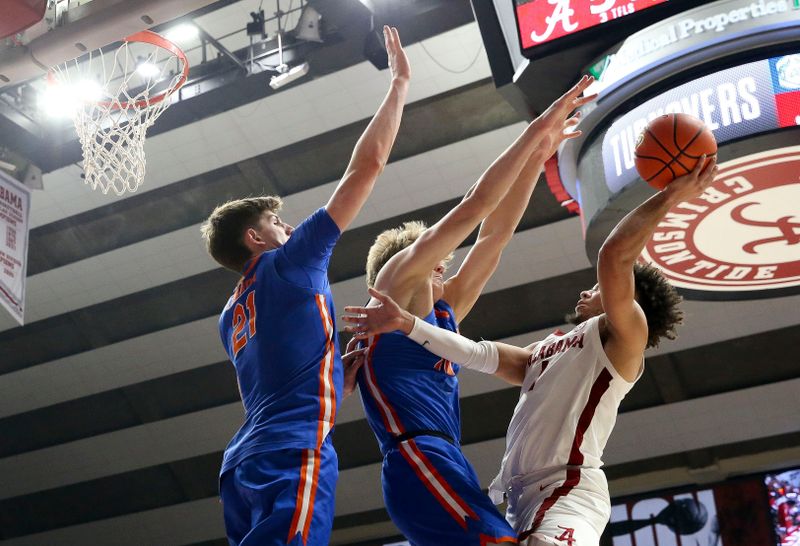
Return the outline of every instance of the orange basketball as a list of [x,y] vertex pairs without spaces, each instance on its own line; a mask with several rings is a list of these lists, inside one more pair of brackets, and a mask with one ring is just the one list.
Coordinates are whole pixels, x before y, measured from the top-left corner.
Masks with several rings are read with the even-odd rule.
[[651,121],[640,135],[635,148],[635,166],[641,177],[654,188],[661,190],[676,178],[691,172],[702,155],[706,154],[709,158],[715,156],[717,151],[717,144],[713,134],[702,121],[690,115],[682,113],[662,115]]

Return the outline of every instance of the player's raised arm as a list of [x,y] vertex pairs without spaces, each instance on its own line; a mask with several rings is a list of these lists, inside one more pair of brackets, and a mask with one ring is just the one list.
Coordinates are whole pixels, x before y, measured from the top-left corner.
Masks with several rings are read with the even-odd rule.
[[679,202],[688,200],[702,193],[712,182],[717,173],[716,160],[712,158],[706,162],[704,155],[691,173],[675,180],[663,190],[646,201],[623,218],[610,234],[599,251],[597,273],[600,293],[609,337],[604,347],[615,368],[626,380],[633,381],[637,375],[641,364],[641,355],[647,345],[648,333],[646,318],[635,298],[633,266],[656,227],[670,209]]
[[580,82],[559,98],[533,122],[540,142],[504,198],[493,212],[482,222],[477,239],[457,273],[446,282],[443,299],[451,305],[459,321],[466,317],[488,281],[498,266],[502,252],[511,239],[528,205],[544,164],[556,151],[559,145],[566,139],[581,136],[580,130],[574,130],[580,120],[579,113],[571,115],[575,109],[593,100],[596,96],[581,96],[592,80],[583,77]]
[[346,314],[341,318],[347,323],[344,330],[354,334],[353,340],[361,340],[384,333],[399,331],[435,355],[460,364],[464,367],[480,372],[494,375],[514,385],[522,385],[530,352],[522,348],[497,342],[485,341],[476,342],[459,334],[433,325],[421,320],[402,308],[390,297],[370,287],[369,293],[380,305],[369,307],[345,306]]
[[326,206],[327,211],[342,232],[347,229],[359,212],[369,196],[377,179],[387,162],[400,125],[403,109],[407,95],[410,76],[409,62],[401,45],[397,29],[384,26],[384,35],[392,78],[390,88],[380,107],[355,146],[350,162],[340,182]]
[[[377,289],[385,290],[405,308],[421,280],[426,279],[433,269],[460,244],[479,223],[495,209],[518,177],[532,154],[541,145],[543,137],[534,120],[522,133],[490,166],[469,190],[462,201],[439,221],[428,229],[410,246],[393,256],[381,270],[375,283]],[[584,77],[579,85],[584,87],[594,81],[589,77]]]

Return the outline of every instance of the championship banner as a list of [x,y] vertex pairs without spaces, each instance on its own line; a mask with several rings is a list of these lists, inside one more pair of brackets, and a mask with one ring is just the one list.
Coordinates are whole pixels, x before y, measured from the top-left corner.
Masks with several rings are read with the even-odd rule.
[[0,302],[22,326],[24,322],[24,304],[27,261],[30,200],[30,190],[0,170]]

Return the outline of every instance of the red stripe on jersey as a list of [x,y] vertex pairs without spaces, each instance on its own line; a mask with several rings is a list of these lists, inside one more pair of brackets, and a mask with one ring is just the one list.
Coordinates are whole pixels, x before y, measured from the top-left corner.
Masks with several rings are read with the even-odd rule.
[[336,407],[336,401],[333,377],[333,371],[335,359],[335,347],[333,337],[334,333],[332,324],[324,295],[319,294],[315,297],[326,338],[325,352],[320,363],[320,380],[319,387],[320,409],[316,442],[316,448],[320,449],[327,435],[333,427],[335,421]]
[[584,456],[580,449],[584,436],[590,425],[600,400],[609,387],[612,377],[609,371],[605,367],[596,379],[592,387],[586,404],[579,418],[569,457],[566,479],[562,485],[555,489],[551,495],[547,497],[537,511],[531,528],[520,535],[519,539],[524,540],[534,533],[543,520],[547,512],[555,503],[558,499],[569,494],[574,487],[578,485],[581,476],[580,467],[584,461]]
[[470,517],[477,520],[478,516],[471,508],[452,488],[449,484],[438,472],[434,466],[426,456],[422,453],[414,440],[413,439],[408,442],[414,452],[425,464],[436,479],[441,482],[447,492]]
[[[410,439],[399,443],[398,448],[401,454],[406,460],[420,480],[443,507],[463,528],[467,527],[466,518],[479,519],[477,515],[465,501],[459,496],[439,473],[428,459],[419,449],[414,440]],[[379,386],[375,375],[373,362],[374,352],[380,337],[376,336],[370,340],[369,348],[364,366],[364,378],[368,389],[378,408],[387,431],[391,434],[396,436],[406,432],[395,410]]]
[[[313,517],[314,502],[320,465],[320,452],[315,450],[307,449],[302,452],[301,466],[300,470],[301,474],[296,500],[296,505],[287,539],[287,544],[291,542],[297,534],[301,532],[303,544],[306,544],[311,521]],[[314,457],[310,462],[309,457]]]
[[574,439],[572,445],[570,456],[567,464],[577,466],[583,464],[584,460],[584,456],[580,449],[584,436],[590,425],[597,407],[602,397],[609,388],[612,377],[611,373],[604,367],[596,379],[590,392],[589,398],[579,418]]
[[307,543],[310,527],[312,521],[315,504],[315,498],[317,490],[319,474],[321,466],[321,451],[317,450],[315,453],[313,474],[312,483],[309,500],[308,512],[302,532],[303,544]]
[[421,481],[442,506],[456,521],[462,528],[467,529],[466,518],[469,517],[478,520],[478,516],[464,500],[459,496],[439,473],[425,455],[418,448],[415,441],[411,439],[400,443],[399,450]]
[[371,341],[364,366],[365,378],[369,392],[375,401],[380,413],[386,429],[390,434],[397,435],[401,434],[405,432],[404,428],[396,412],[378,385],[375,375],[373,363],[373,353],[381,336],[376,336],[369,341]]
[[299,532],[298,525],[302,510],[304,493],[306,485],[307,477],[306,468],[308,464],[308,450],[303,450],[302,455],[300,481],[298,487],[295,508],[287,539],[287,543],[291,542],[296,534]]

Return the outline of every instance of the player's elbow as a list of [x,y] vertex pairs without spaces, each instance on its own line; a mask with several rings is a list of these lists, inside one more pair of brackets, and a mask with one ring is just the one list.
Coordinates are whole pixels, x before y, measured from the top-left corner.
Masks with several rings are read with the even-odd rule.
[[501,362],[497,370],[494,375],[500,379],[511,385],[517,386],[521,386],[524,381],[525,372],[525,368],[508,362],[504,362],[501,358]]
[[473,192],[465,197],[459,205],[459,207],[464,214],[472,218],[479,219],[485,218],[493,211],[497,204],[496,202],[486,198],[477,192]]
[[598,267],[601,264],[622,263],[626,263],[635,261],[637,256],[632,254],[621,242],[616,240],[613,238],[608,238],[603,244],[598,252]]
[[519,386],[523,383],[528,362],[529,354],[521,349],[515,348],[498,343],[499,361],[498,368],[494,375],[512,385]]
[[355,157],[351,167],[353,172],[358,173],[360,179],[375,179],[380,175],[386,166],[386,162],[382,160],[379,154],[368,153],[366,154],[360,154]]
[[514,233],[513,227],[506,229],[494,229],[490,231],[482,229],[478,236],[476,243],[481,242],[496,249],[500,252],[510,243]]

